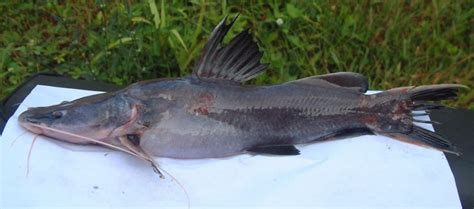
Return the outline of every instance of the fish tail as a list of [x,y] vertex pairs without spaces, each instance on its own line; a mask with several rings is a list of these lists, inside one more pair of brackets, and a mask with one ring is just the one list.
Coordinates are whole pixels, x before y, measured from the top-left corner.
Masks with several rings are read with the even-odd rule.
[[371,119],[365,121],[368,127],[374,132],[378,134],[384,135],[406,142],[427,147],[435,148],[444,152],[460,155],[462,154],[455,145],[434,132],[418,126],[413,122],[435,124],[439,124],[439,122],[428,120],[422,120],[415,118],[418,116],[428,115],[429,110],[443,108],[446,106],[432,102],[449,99],[456,99],[461,88],[468,88],[464,85],[450,84],[441,84],[439,85],[430,85],[415,87],[406,87],[391,89],[373,96],[374,100],[373,110],[377,114],[371,114]]

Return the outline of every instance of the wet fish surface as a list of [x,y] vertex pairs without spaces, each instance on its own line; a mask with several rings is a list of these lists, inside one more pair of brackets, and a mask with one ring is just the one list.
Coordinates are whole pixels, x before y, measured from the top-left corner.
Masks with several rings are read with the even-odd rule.
[[388,136],[395,139],[456,154],[460,154],[454,145],[434,132],[416,126],[413,122],[429,122],[413,120],[413,111],[434,109],[441,107],[431,101],[455,98],[463,85],[447,84],[397,88],[373,95],[364,95],[368,88],[368,83],[365,77],[356,73],[342,72],[309,77],[276,85],[243,85],[245,81],[249,80],[264,72],[267,66],[259,62],[262,56],[257,45],[247,31],[241,32],[226,45],[222,44],[224,37],[236,20],[234,18],[228,25],[225,17],[213,31],[205,48],[191,75],[180,78],[173,78],[145,81],[136,83],[119,91],[90,96],[52,106],[32,108],[22,113],[19,117],[20,124],[30,131],[73,143],[82,144],[96,143],[83,138],[91,138],[104,143],[123,148],[146,159],[150,156],[191,159],[196,158],[217,158],[249,152],[260,154],[289,155],[298,155],[299,151],[294,145],[322,141],[344,135],[370,133]]

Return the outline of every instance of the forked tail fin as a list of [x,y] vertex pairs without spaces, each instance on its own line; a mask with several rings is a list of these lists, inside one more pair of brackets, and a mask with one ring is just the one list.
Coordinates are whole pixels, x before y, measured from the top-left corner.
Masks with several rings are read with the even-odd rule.
[[[451,84],[441,84],[439,85],[431,85],[415,87],[406,87],[388,90],[375,96],[376,102],[376,110],[379,111],[380,119],[373,124],[368,125],[377,133],[389,136],[393,138],[418,145],[431,147],[442,151],[458,155],[462,155],[455,145],[432,131],[417,126],[412,122],[431,123],[439,123],[435,121],[427,121],[415,119],[412,116],[425,115],[431,110],[445,107],[442,105],[431,102],[436,101],[449,99],[453,99],[457,97],[460,89],[468,87],[463,85]],[[426,111],[424,112],[412,112],[414,111]]]
[[467,86],[455,84],[441,84],[437,85],[429,85],[416,87],[408,91],[409,96],[412,103],[412,110],[427,110],[440,108],[445,107],[442,105],[429,102],[431,101],[437,101],[442,100],[453,99],[457,98],[459,90],[462,88],[468,88]]
[[418,126],[414,125],[412,131],[412,132],[407,134],[410,138],[416,141],[419,141],[429,146],[440,150],[444,152],[452,153],[453,154],[460,155],[462,154],[458,148],[452,143],[436,133]]

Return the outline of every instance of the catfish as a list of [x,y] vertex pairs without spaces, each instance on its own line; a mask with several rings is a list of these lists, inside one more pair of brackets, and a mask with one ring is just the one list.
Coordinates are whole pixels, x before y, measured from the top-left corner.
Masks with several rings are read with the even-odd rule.
[[417,111],[426,111],[442,107],[432,101],[456,98],[461,88],[468,88],[462,85],[452,84],[401,87],[370,95],[365,94],[368,88],[368,81],[363,75],[350,72],[341,72],[308,77],[275,85],[245,85],[243,84],[264,72],[268,65],[261,63],[262,53],[248,31],[244,31],[235,36],[228,44],[223,44],[223,39],[236,20],[227,21],[227,16],[213,30],[205,47],[191,74],[180,78],[168,78],[138,82],[118,91],[89,96],[52,106],[31,108],[21,114],[18,119],[21,126],[34,133],[77,144],[100,144],[116,148],[150,162],[155,166],[153,157],[162,157],[186,159],[211,158],[218,158],[246,153],[280,155],[297,155],[301,152],[293,145],[312,143],[354,134],[374,134],[387,136],[394,139],[459,155],[460,153],[454,144],[435,133],[417,126],[413,122],[422,122],[433,123],[429,121],[419,121],[413,118]]

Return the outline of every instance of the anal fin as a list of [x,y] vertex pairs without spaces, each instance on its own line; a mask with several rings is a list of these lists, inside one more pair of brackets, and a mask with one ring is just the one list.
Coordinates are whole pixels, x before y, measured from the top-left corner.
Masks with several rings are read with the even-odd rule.
[[295,155],[299,155],[300,154],[300,150],[298,150],[295,146],[291,145],[276,145],[274,146],[260,146],[249,149],[246,151],[258,154],[280,155],[283,156]]

